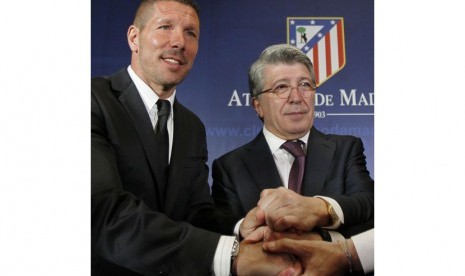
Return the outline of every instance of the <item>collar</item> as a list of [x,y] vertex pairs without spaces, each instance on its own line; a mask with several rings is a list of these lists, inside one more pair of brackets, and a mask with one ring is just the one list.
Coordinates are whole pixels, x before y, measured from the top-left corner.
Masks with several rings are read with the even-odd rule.
[[[159,97],[143,80],[139,78],[130,65],[129,65],[127,69],[128,72],[137,89],[140,96],[149,114],[157,110],[156,103],[158,101]],[[171,106],[171,110],[173,110],[173,105],[175,97],[176,91],[174,91],[172,95],[167,99],[170,102]],[[170,117],[172,113],[173,112],[171,112]]]
[[[266,140],[272,153],[273,154],[280,149],[281,146],[286,140],[280,138],[275,135],[268,130],[267,130],[265,126],[263,126],[263,133]],[[306,147],[308,140],[308,138],[310,133],[310,129],[306,134],[298,139],[299,140],[303,142],[304,146],[304,151],[306,151]]]

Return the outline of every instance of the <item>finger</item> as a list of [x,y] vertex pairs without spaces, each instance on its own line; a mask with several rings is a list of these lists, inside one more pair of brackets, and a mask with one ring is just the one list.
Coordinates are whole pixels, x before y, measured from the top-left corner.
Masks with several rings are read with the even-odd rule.
[[260,226],[262,227],[259,227],[245,237],[244,240],[247,241],[256,242],[261,241],[264,239],[266,227],[264,226]]
[[285,238],[286,239],[282,239],[269,242],[264,242],[263,245],[263,249],[267,251],[277,253],[277,252],[282,253],[286,253],[295,254],[299,255],[299,254],[301,250],[299,250],[299,245],[297,241],[291,239]]
[[264,235],[263,239],[264,241],[271,240],[273,239],[272,234],[273,236],[273,233],[269,227],[265,226],[265,230],[263,231]]
[[274,189],[264,189],[260,194],[260,199],[264,198],[268,196],[273,193]]
[[273,211],[278,210],[284,206],[294,206],[299,201],[301,196],[297,194],[293,191],[282,187],[272,190],[267,190],[265,194],[262,191],[262,196],[257,205],[263,210],[264,210],[266,215],[273,212]]
[[272,230],[280,232],[286,230],[290,228],[295,228],[299,230],[303,230],[304,224],[303,226],[304,221],[297,216],[295,214],[294,208],[281,207],[283,208],[273,210],[265,214],[265,222]]
[[253,229],[263,224],[264,224],[264,219],[257,220],[257,214],[256,214],[258,209],[259,208],[255,207],[246,214],[246,216],[243,221],[244,227],[249,228],[253,228]]
[[290,267],[285,269],[284,269],[280,272],[278,272],[280,273],[276,275],[278,276],[292,276],[297,275],[297,271],[294,268]]
[[282,217],[281,217],[272,223],[271,221],[269,222],[273,224],[272,230],[279,232],[285,231],[289,229],[293,229],[296,231],[302,231],[303,229],[302,221],[297,217],[293,215],[287,215]]
[[256,210],[256,213],[255,213],[257,224],[262,225],[266,224],[265,223],[265,214],[264,210],[260,209],[262,208],[256,207],[255,206]]
[[257,204],[257,206],[261,208],[262,210],[266,210],[271,202],[274,201],[275,195],[275,189],[266,189],[262,191],[260,195],[260,199]]
[[[294,229],[288,229],[287,231],[281,232],[276,232],[269,230],[270,234],[267,233],[264,241],[270,241],[282,239],[287,238],[297,240],[304,240],[308,238],[309,235],[312,239],[312,237],[314,237],[309,234],[304,234],[299,231],[297,231]],[[315,236],[319,236],[319,234],[314,234]]]
[[288,211],[289,207],[284,205],[283,202],[273,196],[268,198],[267,199],[262,205],[259,201],[258,206],[259,212],[261,216],[264,216],[264,220],[268,222],[271,221],[273,222],[283,214],[292,213]]
[[250,211],[247,214],[242,222],[240,226],[240,235],[245,238],[246,237],[259,226],[265,223],[263,222],[257,222],[256,214],[256,208],[255,208]]

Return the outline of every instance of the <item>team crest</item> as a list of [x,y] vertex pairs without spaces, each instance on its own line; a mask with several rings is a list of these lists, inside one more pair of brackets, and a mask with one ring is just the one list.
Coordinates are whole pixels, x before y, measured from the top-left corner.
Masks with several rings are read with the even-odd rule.
[[287,17],[287,42],[301,49],[311,60],[314,67],[317,87],[319,86],[338,72],[344,67],[346,62],[345,51],[344,31],[343,18],[339,17],[330,18],[328,17]]

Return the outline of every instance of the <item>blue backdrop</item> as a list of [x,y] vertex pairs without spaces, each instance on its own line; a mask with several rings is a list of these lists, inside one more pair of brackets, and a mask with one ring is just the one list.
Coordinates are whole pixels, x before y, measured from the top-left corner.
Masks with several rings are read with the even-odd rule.
[[[209,153],[209,165],[217,157],[251,140],[262,129],[262,124],[251,107],[248,92],[247,73],[250,65],[268,45],[280,43],[293,43],[309,55],[319,71],[319,86],[316,97],[315,127],[326,133],[349,134],[363,138],[369,171],[374,178],[374,3],[369,0],[312,0],[253,0],[198,0],[200,11],[201,30],[199,51],[193,69],[190,74],[177,90],[177,97],[185,105],[199,115],[206,127]],[[130,64],[130,52],[126,38],[127,28],[131,23],[139,1],[127,0],[94,0],[91,4],[91,56],[91,76],[108,75]]]

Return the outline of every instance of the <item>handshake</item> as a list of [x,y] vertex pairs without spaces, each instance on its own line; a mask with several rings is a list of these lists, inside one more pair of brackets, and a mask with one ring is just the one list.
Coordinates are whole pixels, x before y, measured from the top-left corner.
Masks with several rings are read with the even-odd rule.
[[324,241],[322,236],[314,231],[317,227],[330,225],[331,219],[327,211],[325,200],[319,198],[302,196],[290,190],[283,188],[264,190],[256,207],[249,211],[240,226],[240,233],[241,239],[239,253],[233,260],[232,269],[232,275],[277,275],[281,276],[308,275],[342,275],[353,270],[362,270],[353,246],[346,241],[340,242],[332,242]]

